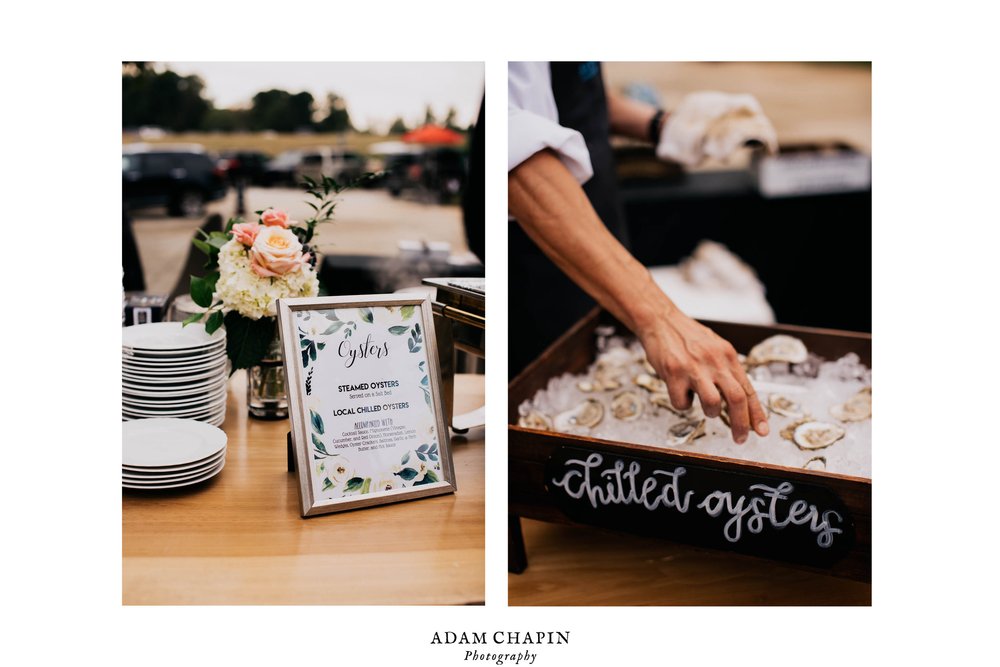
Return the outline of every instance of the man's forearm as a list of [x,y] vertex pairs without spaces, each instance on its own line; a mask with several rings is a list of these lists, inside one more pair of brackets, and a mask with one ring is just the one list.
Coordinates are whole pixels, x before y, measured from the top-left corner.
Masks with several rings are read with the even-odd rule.
[[555,264],[592,297],[634,331],[653,325],[675,307],[655,283],[647,270],[615,238],[600,220],[580,186],[566,168],[552,152],[544,151],[534,155],[508,174],[508,196],[509,210],[532,239]]

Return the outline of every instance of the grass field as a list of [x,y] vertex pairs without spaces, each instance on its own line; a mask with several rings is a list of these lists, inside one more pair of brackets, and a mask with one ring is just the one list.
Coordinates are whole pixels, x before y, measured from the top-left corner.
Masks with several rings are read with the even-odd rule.
[[380,142],[398,140],[398,136],[375,135],[352,132],[344,134],[331,133],[327,134],[282,134],[270,132],[253,133],[189,133],[169,134],[162,138],[150,140],[142,139],[136,133],[122,134],[122,144],[136,143],[161,144],[196,143],[203,146],[207,151],[216,152],[239,149],[246,150],[257,150],[273,155],[288,150],[329,146],[353,150],[366,153],[370,145]]

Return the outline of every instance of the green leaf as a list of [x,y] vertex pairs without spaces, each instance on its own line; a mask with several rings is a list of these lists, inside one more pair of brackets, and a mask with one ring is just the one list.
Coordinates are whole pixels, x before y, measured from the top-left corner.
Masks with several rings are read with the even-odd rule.
[[357,477],[353,477],[347,481],[345,487],[345,491],[348,492],[357,490],[361,488],[365,481],[363,478]]
[[193,245],[205,254],[210,256],[213,248],[206,242],[200,239],[196,238],[192,240]]
[[418,475],[418,471],[410,467],[406,467],[400,471],[393,474],[399,476],[406,481],[411,481]]
[[193,323],[199,321],[203,317],[204,313],[195,313],[186,318],[183,322],[181,326],[186,326]]
[[413,486],[434,483],[440,481],[439,479],[432,470],[428,469],[422,479],[417,481],[413,483]]
[[401,465],[406,465],[410,459],[410,455],[408,451],[401,461]]
[[217,310],[212,313],[208,318],[205,325],[206,333],[211,334],[223,326],[224,316],[222,312]]
[[[233,227],[241,222],[241,218],[230,218],[227,222],[224,232],[228,235],[232,230]],[[260,216],[260,211],[256,213]]]
[[408,347],[411,354],[414,350],[414,346],[415,346],[412,338],[408,338],[407,341]]
[[425,452],[429,449],[429,445],[427,444],[421,444],[417,449],[418,452]]
[[335,333],[340,330],[344,323],[337,320],[320,335],[329,335]]
[[333,485],[330,479],[329,478],[325,478],[324,477],[322,491],[326,491],[333,487]]
[[315,433],[310,435],[314,446],[316,450],[324,454],[328,454],[324,444],[320,440]]
[[372,310],[366,307],[359,309],[359,313],[362,320],[372,325],[374,317]]
[[371,478],[365,478],[360,491],[361,494],[365,494],[369,493],[371,485]]
[[404,325],[394,326],[389,328],[388,332],[396,336],[401,335],[405,333],[408,329],[408,327]]
[[325,430],[323,421],[320,415],[314,411],[310,409],[310,416],[312,425],[314,430],[321,435],[324,434]]
[[191,284],[190,292],[193,301],[198,305],[208,309],[211,306],[216,284],[219,278],[219,273],[213,273],[201,278],[192,275],[190,278]]
[[275,335],[275,319],[265,317],[258,320],[252,320],[241,315],[235,311],[231,311],[224,316],[224,321],[227,332],[227,354],[233,365],[233,370],[250,367],[258,364],[267,352],[269,346]]
[[426,386],[428,385],[429,380],[428,376],[425,375],[421,380],[420,384]]

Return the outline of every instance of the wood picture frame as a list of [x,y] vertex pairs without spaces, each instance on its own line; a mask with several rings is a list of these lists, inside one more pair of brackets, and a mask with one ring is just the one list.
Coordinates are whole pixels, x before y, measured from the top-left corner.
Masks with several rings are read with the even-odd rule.
[[457,488],[441,392],[441,381],[431,304],[428,298],[388,294],[282,299],[276,303],[289,403],[289,415],[303,517],[355,509],[455,492]]

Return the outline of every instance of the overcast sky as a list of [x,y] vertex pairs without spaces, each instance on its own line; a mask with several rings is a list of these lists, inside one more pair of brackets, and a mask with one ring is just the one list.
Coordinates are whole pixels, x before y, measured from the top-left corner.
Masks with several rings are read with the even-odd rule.
[[167,62],[166,66],[182,75],[196,74],[206,83],[205,95],[221,108],[248,106],[253,95],[262,90],[277,88],[294,93],[308,90],[321,105],[330,91],[344,98],[353,123],[363,129],[370,126],[383,130],[397,117],[401,116],[411,125],[422,122],[426,106],[430,104],[439,119],[443,119],[450,107],[457,108],[459,126],[474,123],[483,92],[484,72],[482,63],[238,63],[216,62]]

